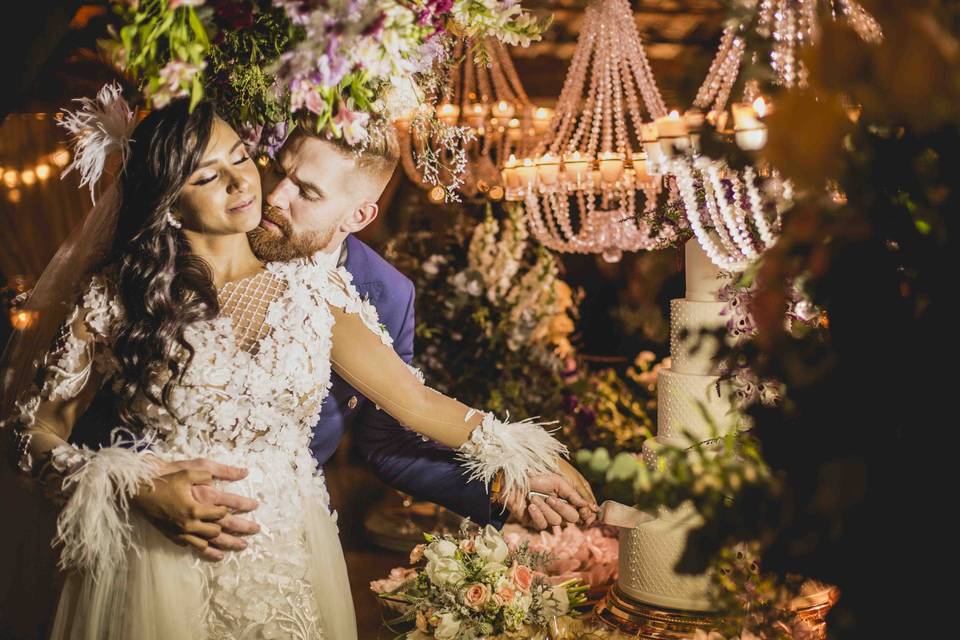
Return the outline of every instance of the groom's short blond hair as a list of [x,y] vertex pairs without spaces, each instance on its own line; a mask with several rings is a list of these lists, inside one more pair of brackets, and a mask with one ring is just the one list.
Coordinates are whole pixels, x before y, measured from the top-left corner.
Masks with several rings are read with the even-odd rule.
[[390,123],[379,123],[369,128],[370,134],[366,142],[358,146],[351,145],[343,138],[332,138],[323,133],[317,133],[315,116],[310,115],[299,118],[298,125],[291,136],[301,135],[320,140],[327,143],[347,158],[355,158],[357,168],[365,173],[373,182],[377,189],[378,197],[390,180],[399,162],[400,154],[398,138],[394,126]]

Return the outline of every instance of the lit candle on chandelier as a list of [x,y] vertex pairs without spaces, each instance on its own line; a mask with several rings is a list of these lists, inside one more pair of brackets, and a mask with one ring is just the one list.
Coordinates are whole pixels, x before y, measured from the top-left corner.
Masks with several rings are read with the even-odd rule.
[[653,180],[648,168],[646,152],[636,152],[632,154],[632,168],[630,173],[633,183],[627,186],[635,188],[641,188],[650,185]]
[[533,127],[536,134],[541,134],[546,131],[552,119],[554,113],[553,109],[543,107],[539,107],[534,111],[533,118]]
[[511,118],[507,124],[507,139],[510,141],[514,141],[519,140],[522,136],[522,132],[520,120],[516,118]]
[[485,118],[487,111],[486,105],[478,102],[469,105],[464,115],[466,121],[469,126],[475,129],[482,129],[484,126]]
[[699,151],[700,145],[700,139],[701,131],[703,127],[705,119],[703,112],[695,108],[691,108],[684,113],[683,118],[685,124],[690,133],[689,134],[690,140],[693,147],[694,151]]
[[437,118],[442,122],[449,125],[455,125],[459,115],[459,107],[451,103],[447,102],[437,106]]
[[517,189],[520,185],[520,180],[517,171],[518,162],[515,155],[511,154],[505,164],[501,172],[504,184],[509,189]]
[[642,124],[640,128],[642,143],[646,155],[647,169],[650,174],[657,175],[661,173],[661,163],[665,158],[658,140],[658,130],[656,124],[651,123],[647,124]]
[[683,151],[687,149],[689,145],[689,139],[687,136],[687,127],[685,122],[677,110],[673,110],[667,116],[655,119],[655,123],[661,148],[666,157],[671,157],[678,151]]
[[767,140],[767,128],[759,118],[764,117],[768,111],[768,106],[761,96],[752,103],[736,103],[732,105],[732,109],[736,142],[739,147],[745,150],[757,150],[763,147]]
[[673,110],[666,116],[656,119],[655,122],[658,138],[675,138],[687,136],[687,130],[685,121],[681,118],[678,111]]
[[492,115],[495,117],[510,120],[515,112],[515,108],[513,104],[505,100],[502,100],[493,105],[492,110]]
[[557,183],[559,176],[559,163],[557,159],[553,157],[549,152],[537,159],[537,172],[540,183],[546,186],[552,186]]
[[623,173],[624,167],[624,162],[622,154],[607,151],[601,154],[599,158],[599,170],[602,180],[607,183],[614,183],[618,181]]
[[587,157],[582,157],[578,150],[572,154],[568,154],[564,159],[564,166],[569,179],[574,181],[578,187],[584,179],[589,168],[589,162]]
[[538,170],[532,159],[528,158],[524,158],[521,165],[516,169],[521,188],[526,189],[532,188],[536,181]]

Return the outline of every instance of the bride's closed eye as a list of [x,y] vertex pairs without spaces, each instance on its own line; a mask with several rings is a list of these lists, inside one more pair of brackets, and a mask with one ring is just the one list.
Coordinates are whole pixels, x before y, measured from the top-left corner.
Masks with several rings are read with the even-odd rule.
[[[215,171],[214,173],[201,175],[196,178],[191,184],[195,186],[202,186],[208,184],[218,177],[219,173]],[[237,159],[232,161],[233,165],[240,165],[252,159],[248,154],[244,153]]]

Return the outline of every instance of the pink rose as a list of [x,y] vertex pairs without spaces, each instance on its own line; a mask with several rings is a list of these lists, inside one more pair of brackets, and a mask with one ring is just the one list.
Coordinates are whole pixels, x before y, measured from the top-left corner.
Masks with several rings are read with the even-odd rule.
[[504,605],[511,604],[515,599],[517,595],[515,590],[510,585],[504,585],[496,592],[496,596]]
[[464,601],[467,606],[475,610],[480,610],[488,600],[489,592],[487,586],[481,583],[475,583],[468,586],[464,595]]
[[533,571],[528,567],[521,564],[516,564],[511,568],[509,576],[511,580],[522,593],[529,593],[533,578]]
[[411,551],[409,559],[411,564],[415,564],[421,560],[423,556],[424,552],[426,548],[426,544],[417,544]]
[[474,538],[468,538],[460,541],[459,546],[460,550],[466,553],[471,554],[475,552],[476,548],[475,542]]
[[420,631],[424,633],[428,633],[429,627],[426,614],[421,610],[418,609],[416,612],[416,628]]
[[376,593],[386,593],[391,592],[398,588],[405,582],[415,577],[417,573],[416,569],[408,568],[398,567],[392,569],[388,577],[384,579],[370,582],[370,586],[371,590]]

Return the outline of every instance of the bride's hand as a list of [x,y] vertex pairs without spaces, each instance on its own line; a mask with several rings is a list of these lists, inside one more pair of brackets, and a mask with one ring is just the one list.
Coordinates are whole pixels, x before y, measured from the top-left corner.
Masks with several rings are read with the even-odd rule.
[[232,515],[233,512],[248,512],[258,507],[255,500],[225,492],[212,485],[213,480],[236,481],[246,476],[245,470],[201,459],[167,463],[156,461],[158,472],[151,487],[146,487],[132,499],[134,504],[172,541],[182,546],[189,546],[197,550],[203,559],[214,561],[223,560],[225,550],[243,550],[247,545],[239,536],[252,534],[259,531],[259,525],[254,521]]
[[551,526],[558,526],[566,522],[574,524],[580,523],[587,527],[595,521],[598,508],[588,484],[576,470],[564,460],[560,460],[559,473],[548,473],[531,477],[529,481],[530,490],[550,495],[546,498],[535,496],[529,499],[527,495],[514,495],[506,496],[505,503],[508,509],[525,525],[541,530]]

